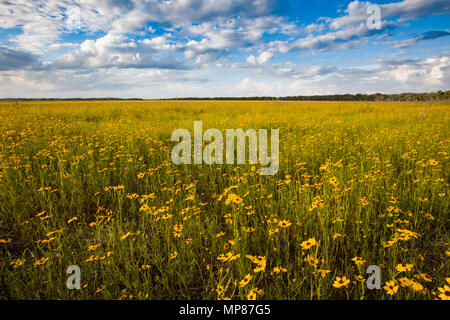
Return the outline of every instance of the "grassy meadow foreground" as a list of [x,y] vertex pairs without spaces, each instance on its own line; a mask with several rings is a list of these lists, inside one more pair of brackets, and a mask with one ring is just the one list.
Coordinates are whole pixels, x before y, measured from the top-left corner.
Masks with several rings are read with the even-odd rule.
[[[449,184],[450,103],[426,103],[226,101],[37,102],[0,103],[0,299],[440,299],[450,299],[450,255]],[[171,160],[171,132],[184,127],[192,133],[195,119],[203,122],[204,129],[280,129],[280,168],[275,176],[260,176],[260,165],[174,165]],[[381,267],[381,290],[369,290],[365,284],[369,264]],[[77,264],[81,270],[81,290],[67,290],[67,267]]]

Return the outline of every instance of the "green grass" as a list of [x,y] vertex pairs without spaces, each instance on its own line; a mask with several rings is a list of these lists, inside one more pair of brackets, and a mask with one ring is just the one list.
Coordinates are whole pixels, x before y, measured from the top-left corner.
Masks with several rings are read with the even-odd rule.
[[[169,102],[40,102],[0,103],[0,299],[215,299],[219,298],[246,299],[252,289],[259,299],[438,299],[450,273],[449,196],[449,103],[410,103],[218,101],[173,101]],[[172,165],[170,133],[175,129],[184,127],[192,133],[194,120],[203,121],[203,129],[280,129],[280,169],[275,176],[261,176],[252,165]],[[385,290],[368,290],[365,284],[366,267],[377,264],[382,269],[382,286],[395,279],[399,290],[392,296]],[[68,290],[66,268],[76,264],[81,268],[82,290]],[[266,257],[264,271],[254,272],[255,264],[246,255]],[[336,276],[350,279],[347,287],[333,288]],[[216,258],[230,251],[240,256],[224,263]],[[319,244],[305,250],[299,244],[313,237]],[[397,264],[413,264],[411,271],[398,272]],[[412,279],[416,285],[401,286],[400,278]],[[174,225],[183,225],[180,237],[174,237]],[[253,277],[243,288],[239,283],[248,273]],[[230,194],[236,194],[242,201],[226,203]],[[285,229],[277,224],[286,219],[292,224]],[[355,265],[354,256],[364,259],[363,265]],[[49,258],[42,265],[35,265],[41,258]],[[285,268],[280,273],[273,272],[275,267]],[[254,228],[248,233],[242,228]]]

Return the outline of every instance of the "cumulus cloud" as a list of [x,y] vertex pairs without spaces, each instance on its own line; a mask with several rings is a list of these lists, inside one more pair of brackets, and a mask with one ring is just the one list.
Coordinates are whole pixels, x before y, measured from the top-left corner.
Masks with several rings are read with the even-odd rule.
[[252,65],[261,65],[266,63],[272,58],[274,54],[272,52],[266,51],[264,52],[263,52],[257,57],[253,56],[255,55],[251,55],[245,60]]
[[[13,92],[23,87],[28,93],[39,92],[38,88],[57,95],[63,92],[77,93],[73,86],[92,94],[121,88],[131,93],[139,93],[138,89],[154,92],[140,82],[145,81],[165,94],[175,96],[178,89],[188,95],[213,95],[212,87],[222,96],[224,92],[279,95],[332,93],[363,89],[370,86],[371,91],[390,91],[404,88],[422,90],[443,89],[448,81],[448,54],[432,56],[428,58],[375,61],[373,65],[366,64],[359,67],[345,68],[333,61],[316,63],[289,60],[300,51],[310,51],[314,54],[342,49],[357,48],[377,42],[395,48],[406,49],[422,42],[449,36],[449,31],[432,30],[405,40],[392,39],[392,35],[408,21],[438,14],[450,13],[448,0],[404,0],[380,5],[382,22],[381,29],[375,30],[367,28],[367,7],[371,2],[352,1],[333,18],[324,17],[306,25],[301,21],[279,14],[280,1],[271,0],[33,0],[0,0],[0,27],[3,31],[14,30],[0,49],[0,84],[3,92]],[[237,81],[222,80],[211,75],[219,71],[232,72]],[[205,79],[214,86],[205,86]],[[184,91],[188,83],[190,91]]]
[[59,39],[65,33],[75,30],[83,30],[91,32],[101,31],[122,34],[140,31],[150,22],[166,23],[172,26],[183,26],[213,20],[218,17],[223,18],[238,16],[253,18],[266,15],[274,5],[274,0],[185,0],[181,1],[137,0],[41,0],[34,1],[20,0],[14,1],[2,0],[0,4],[0,28],[6,29],[20,27],[24,32],[12,40],[23,48],[38,53],[45,51],[47,45]]
[[109,68],[111,67],[124,68],[152,68],[175,69],[187,69],[188,67],[181,62],[169,55],[164,56],[157,59],[154,58],[155,54],[164,51],[171,51],[175,46],[168,43],[165,37],[158,37],[138,41],[128,40],[125,36],[117,34],[110,33],[96,40],[86,40],[81,44],[79,49],[74,50],[62,55],[59,59],[47,66],[48,68],[67,69]]
[[[326,25],[313,23],[305,27],[305,31],[309,32],[308,36],[292,41],[279,42],[278,47],[281,52],[288,52],[294,50],[310,50],[343,49],[350,48],[369,37],[392,31],[400,22],[429,16],[439,14],[445,14],[450,12],[450,5],[448,1],[444,0],[404,0],[400,2],[379,5],[381,15],[380,28],[374,29],[367,28],[367,22],[369,15],[366,9],[374,3],[355,1],[349,3],[342,16],[335,18],[321,18]],[[411,40],[404,45],[412,45],[418,43]],[[319,33],[325,30],[325,33]]]

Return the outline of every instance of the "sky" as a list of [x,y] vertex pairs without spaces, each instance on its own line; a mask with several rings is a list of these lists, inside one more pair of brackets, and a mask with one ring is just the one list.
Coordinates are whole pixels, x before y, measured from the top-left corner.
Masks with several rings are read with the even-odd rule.
[[424,92],[450,89],[450,0],[356,1],[316,0],[49,0],[0,0],[0,98],[95,98],[106,97],[151,99],[156,98],[274,96],[334,94]]

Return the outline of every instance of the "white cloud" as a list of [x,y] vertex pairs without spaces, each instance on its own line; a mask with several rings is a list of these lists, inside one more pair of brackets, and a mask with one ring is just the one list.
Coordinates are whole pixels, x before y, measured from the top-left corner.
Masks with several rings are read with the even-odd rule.
[[[450,53],[420,59],[378,60],[376,64],[350,68],[341,68],[323,65],[298,65],[291,63],[263,66],[257,74],[250,74],[255,69],[233,69],[235,77],[230,80],[217,81],[212,82],[208,75],[218,70],[211,68],[202,70],[136,69],[103,69],[83,71],[79,70],[23,70],[1,71],[0,76],[1,97],[100,97],[111,96],[153,98],[197,96],[203,97],[212,96],[277,96],[352,93],[371,93],[375,92],[396,93],[408,91],[417,92],[445,90],[450,82]],[[224,65],[221,74],[228,71]]]
[[[307,26],[303,29],[310,35],[293,41],[286,41],[277,43],[278,50],[283,53],[295,50],[324,50],[350,48],[369,37],[382,33],[396,27],[400,22],[438,14],[445,14],[450,12],[450,5],[448,0],[404,0],[400,2],[379,5],[381,12],[381,29],[369,29],[367,26],[367,20],[369,16],[367,13],[367,7],[373,3],[367,2],[354,1],[349,3],[342,16],[335,18],[321,18],[325,24],[318,24],[314,23]],[[404,43],[405,47],[410,46],[416,43],[412,39],[408,43]],[[322,34],[314,34],[327,29],[329,30]]]
[[[406,88],[410,91],[444,89],[449,82],[449,67],[448,54],[425,59],[382,61],[364,68],[338,68],[335,63],[299,64],[291,62],[274,63],[281,54],[296,50],[327,51],[346,48],[354,48],[367,43],[369,38],[376,36],[380,42],[405,21],[441,13],[449,13],[449,2],[442,0],[407,0],[380,5],[382,16],[382,30],[369,30],[366,25],[368,2],[353,1],[335,18],[323,18],[300,28],[301,21],[294,22],[270,12],[276,0],[34,0],[0,0],[0,29],[19,28],[21,32],[0,48],[0,78],[1,94],[55,94],[92,94],[108,95],[117,88],[138,97],[150,92],[148,97],[156,97],[155,89],[169,96],[198,95],[209,96],[226,92],[242,95],[286,95],[316,93],[331,93],[366,90],[391,92]],[[408,48],[422,41],[444,36],[445,31],[434,31],[401,41],[382,43],[401,48]],[[223,80],[207,74],[219,70],[236,72],[239,81]],[[85,39],[79,44],[67,36],[79,31]],[[204,86],[206,78],[215,86]]]
[[266,51],[264,52],[263,52],[257,57],[253,56],[255,55],[251,55],[245,60],[252,65],[261,65],[266,63],[272,58],[274,54],[272,52]]

